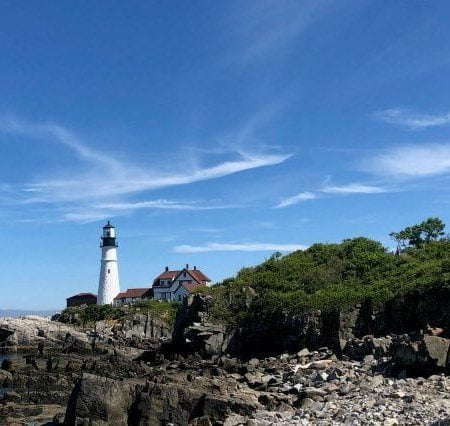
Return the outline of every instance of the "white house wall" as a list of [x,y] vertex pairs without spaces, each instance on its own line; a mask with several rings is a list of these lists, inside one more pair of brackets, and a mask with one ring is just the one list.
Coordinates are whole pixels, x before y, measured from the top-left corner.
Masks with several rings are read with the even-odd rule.
[[[153,288],[154,300],[166,300],[179,301],[179,297],[181,294],[182,299],[186,296],[190,294],[183,286],[179,287],[181,282],[190,281],[193,283],[197,283],[196,279],[188,272],[186,270],[186,276],[184,276],[184,272],[182,272],[177,276],[177,280],[171,282],[170,286],[165,285],[161,286],[154,286]],[[171,293],[165,299],[161,298],[163,293]],[[162,280],[166,282],[170,280],[168,280]]]

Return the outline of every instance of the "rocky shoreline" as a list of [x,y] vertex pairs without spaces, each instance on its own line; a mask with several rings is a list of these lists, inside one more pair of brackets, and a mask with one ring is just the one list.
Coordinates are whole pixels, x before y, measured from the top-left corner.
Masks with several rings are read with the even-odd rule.
[[[435,327],[400,335],[393,334],[377,337],[370,335],[355,337],[348,330],[338,351],[333,347],[298,347],[296,352],[278,351],[277,356],[237,357],[228,351],[237,332],[210,321],[208,315],[195,303],[174,328],[159,319],[138,313],[121,321],[101,321],[88,328],[37,317],[13,319],[0,319],[0,347],[3,352],[20,353],[16,358],[2,363],[0,371],[0,387],[8,388],[0,402],[0,424],[187,425],[263,426],[272,424],[289,425],[385,425],[428,425],[446,424],[450,418],[449,340],[445,337],[445,330]],[[276,353],[278,348],[271,347],[271,352]]]

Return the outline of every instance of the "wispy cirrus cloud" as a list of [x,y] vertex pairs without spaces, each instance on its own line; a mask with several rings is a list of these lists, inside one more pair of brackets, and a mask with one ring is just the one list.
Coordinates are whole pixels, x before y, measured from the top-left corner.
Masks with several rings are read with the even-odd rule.
[[109,219],[115,215],[108,212],[90,211],[84,211],[82,212],[74,212],[64,213],[60,221],[87,223],[100,221],[104,220]]
[[334,186],[327,186],[323,187],[320,191],[324,193],[333,194],[343,194],[341,195],[350,194],[377,194],[382,193],[389,192],[389,189],[383,187],[371,185],[360,183],[349,183],[349,184]]
[[328,185],[321,188],[314,192],[302,192],[296,195],[282,199],[276,206],[276,208],[283,208],[301,203],[309,200],[313,200],[321,197],[321,194],[347,195],[362,194],[378,194],[392,191],[389,188],[361,183],[355,182],[349,184],[339,185]]
[[392,124],[403,126],[413,130],[423,129],[425,128],[445,125],[450,123],[450,113],[440,114],[442,115],[423,114],[414,112],[407,109],[395,108],[397,109],[388,109],[376,112],[372,115],[377,119]]
[[381,175],[405,178],[413,178],[426,177],[450,173],[450,144],[441,144],[411,145],[393,147],[363,162],[362,166],[364,170]]
[[[68,148],[80,163],[66,174],[52,175],[26,183],[20,188],[14,188],[20,195],[22,204],[45,203],[70,206],[69,211],[63,215],[63,220],[99,220],[121,212],[147,208],[187,210],[220,208],[219,206],[201,205],[196,202],[183,202],[166,200],[136,201],[130,202],[126,198],[147,191],[211,180],[254,169],[277,165],[286,161],[292,155],[262,152],[246,147],[245,138],[250,139],[259,119],[251,119],[245,129],[236,133],[237,140],[234,148],[226,153],[228,157],[234,155],[233,159],[203,166],[194,164],[182,171],[176,168],[167,171],[143,166],[136,162],[120,160],[110,153],[93,148],[75,134],[63,126],[51,123],[44,124],[27,122],[12,116],[2,116],[0,120],[0,132],[21,135],[31,138],[54,142]],[[251,145],[255,146],[253,139]]]
[[174,247],[173,251],[177,253],[197,253],[223,251],[244,251],[248,252],[255,251],[274,251],[287,252],[306,249],[307,246],[299,244],[288,244],[266,243],[253,242],[249,243],[207,243],[203,245],[199,245],[195,246],[191,245],[179,245]]
[[161,199],[160,200],[156,200],[132,202],[122,202],[100,204],[93,206],[99,209],[116,210],[124,211],[128,210],[147,209],[181,210],[210,210],[230,208],[234,208],[238,205],[203,205],[196,201],[186,202]]
[[311,192],[301,192],[299,194],[285,198],[280,201],[276,207],[277,208],[283,208],[310,200],[316,199],[317,195]]
[[262,58],[266,58],[274,54],[279,54],[286,51],[295,41],[298,37],[332,9],[333,3],[328,0],[319,0],[312,2],[300,0],[286,0],[281,2],[274,0],[263,0],[256,2],[238,2],[238,7],[230,18],[232,40],[235,40],[234,51],[227,60],[245,65]]

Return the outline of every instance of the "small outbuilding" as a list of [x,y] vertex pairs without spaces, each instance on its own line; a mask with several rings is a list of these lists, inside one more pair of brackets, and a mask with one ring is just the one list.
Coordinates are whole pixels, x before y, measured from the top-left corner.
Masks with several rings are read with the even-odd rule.
[[144,301],[153,298],[153,290],[150,288],[135,288],[133,289],[128,289],[124,292],[119,293],[114,299],[114,306],[120,306],[135,302]]
[[78,294],[70,297],[66,299],[67,307],[67,308],[77,306],[81,306],[95,304],[97,303],[97,295],[90,293],[80,293]]

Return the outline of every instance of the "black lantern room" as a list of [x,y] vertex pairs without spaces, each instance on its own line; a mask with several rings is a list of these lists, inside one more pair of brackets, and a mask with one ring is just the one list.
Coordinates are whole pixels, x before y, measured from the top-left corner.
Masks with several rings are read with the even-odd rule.
[[108,221],[106,225],[103,228],[103,234],[101,238],[101,247],[117,247],[118,245],[116,239],[115,227]]

